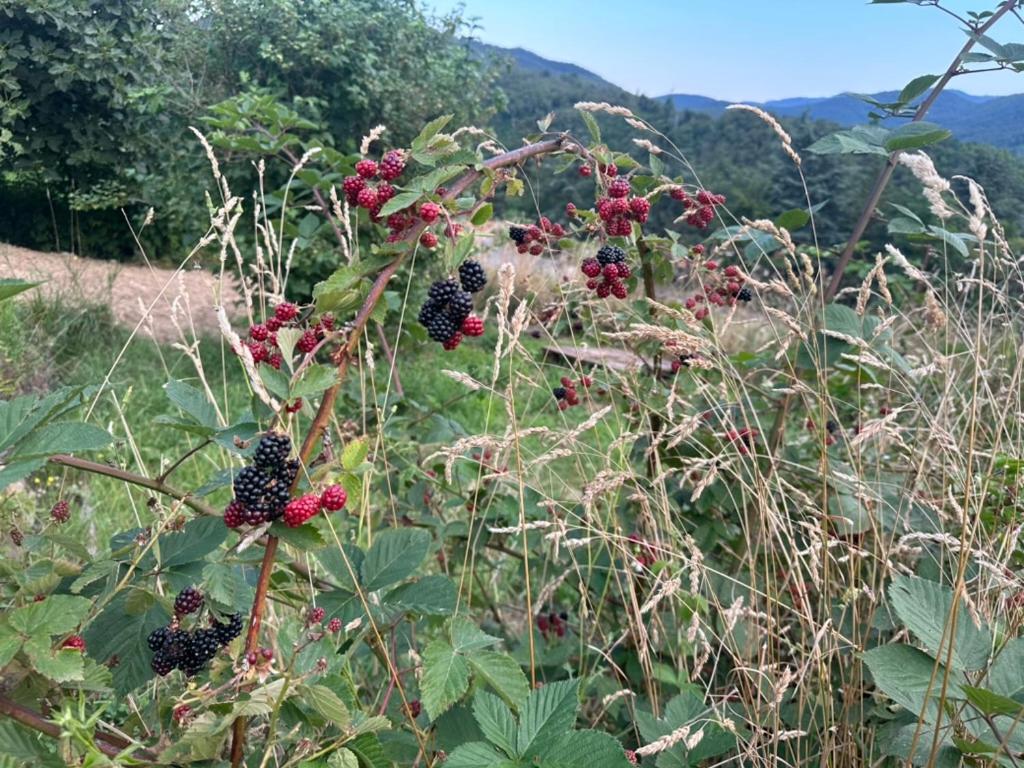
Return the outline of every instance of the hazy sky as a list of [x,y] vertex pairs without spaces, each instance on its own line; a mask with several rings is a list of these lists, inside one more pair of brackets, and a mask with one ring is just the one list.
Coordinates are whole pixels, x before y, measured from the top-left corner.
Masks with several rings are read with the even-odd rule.
[[[466,17],[478,17],[477,38],[504,47],[523,47],[547,58],[579,64],[627,90],[653,96],[674,92],[704,95],[727,100],[766,100],[791,96],[825,96],[845,91],[866,92],[900,88],[917,75],[942,72],[966,38],[957,21],[934,8],[905,4],[869,4],[864,0],[426,0],[427,6],[443,12],[463,5]],[[951,87],[977,94],[1024,93],[1024,73],[996,72],[956,78]],[[1024,23],[1009,15],[994,29],[992,36],[1002,43],[1024,41]],[[997,0],[943,0],[943,5],[958,13],[994,8]]]

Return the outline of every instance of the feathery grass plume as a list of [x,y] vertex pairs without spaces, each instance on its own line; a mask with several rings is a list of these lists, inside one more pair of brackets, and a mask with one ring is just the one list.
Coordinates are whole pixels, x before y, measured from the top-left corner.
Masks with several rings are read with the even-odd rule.
[[955,211],[944,201],[943,194],[951,191],[950,183],[938,173],[931,158],[923,151],[911,152],[900,152],[898,159],[900,164],[909,169],[922,185],[924,198],[929,202],[931,212],[939,219],[947,219],[955,215]]
[[602,112],[613,115],[629,118],[635,118],[634,114],[627,108],[620,106],[613,106],[606,102],[578,102],[574,104],[574,109],[589,112]]
[[802,160],[800,156],[793,147],[791,137],[780,124],[777,119],[762,109],[751,105],[741,104],[733,104],[726,107],[727,110],[739,110],[748,112],[753,114],[770,127],[782,142],[783,150],[798,167],[802,164]]
[[369,154],[371,145],[378,140],[386,132],[386,126],[381,123],[370,130],[370,132],[363,137],[360,143],[359,153],[364,157]]

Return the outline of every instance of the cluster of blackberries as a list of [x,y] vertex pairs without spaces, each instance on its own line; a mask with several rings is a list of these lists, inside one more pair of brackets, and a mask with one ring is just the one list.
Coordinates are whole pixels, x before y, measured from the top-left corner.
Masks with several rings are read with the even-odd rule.
[[[694,312],[696,320],[702,320],[710,313],[710,306],[733,306],[738,302],[750,302],[754,294],[744,284],[747,279],[739,267],[731,265],[719,272],[717,262],[709,260],[702,264],[707,273],[703,280],[702,290],[686,299],[685,306]],[[697,306],[703,304],[706,299],[707,306]],[[704,253],[702,247],[700,253]]]
[[459,281],[448,279],[434,282],[428,290],[428,300],[422,305],[418,320],[427,330],[430,338],[441,343],[446,350],[455,349],[461,342],[464,336],[479,336],[483,334],[484,328],[482,319],[472,314],[472,293],[482,290],[486,283],[486,277],[482,266],[474,260],[467,260],[459,266]]
[[514,242],[519,253],[529,253],[533,255],[541,255],[546,247],[552,248],[557,247],[557,240],[567,234],[561,224],[554,224],[546,217],[540,217],[538,224],[523,227],[514,225],[510,226],[508,232],[510,239]]
[[724,204],[726,200],[725,195],[715,194],[703,189],[698,191],[695,199],[689,195],[683,187],[674,187],[669,194],[673,199],[683,202],[685,219],[687,223],[699,229],[705,229],[714,219],[717,207]]
[[[431,225],[438,220],[444,210],[441,204],[429,201],[420,204],[418,211],[411,207],[391,214],[387,217],[386,224],[389,230],[387,242],[396,242],[406,237],[410,230],[420,222]],[[428,229],[423,231],[420,236],[420,242],[424,247],[432,249],[438,244],[438,236]],[[454,230],[452,226],[448,225],[445,230],[449,237]],[[438,194],[444,191],[439,189]]]
[[[563,411],[572,406],[578,405],[580,403],[576,388],[576,383],[568,377],[563,376],[560,381],[560,386],[552,388],[552,393],[558,403],[558,408]],[[579,382],[582,387],[587,388],[591,385],[592,381],[587,375],[580,378]]]
[[312,353],[327,333],[334,329],[334,321],[331,315],[325,314],[314,324],[300,322],[299,318],[300,312],[298,306],[290,302],[281,302],[274,308],[274,314],[263,323],[258,323],[251,326],[248,333],[249,339],[246,343],[254,362],[258,365],[265,362],[278,370],[284,361],[278,342],[277,333],[281,328],[289,327],[300,328],[303,332],[296,344],[296,349],[305,354]]
[[268,433],[262,437],[254,453],[252,464],[241,469],[234,479],[233,486],[235,498],[227,507],[224,514],[225,524],[232,529],[244,524],[255,526],[281,517],[290,498],[291,488],[298,474],[299,461],[287,458],[291,451],[291,441],[287,434]]
[[564,611],[559,612],[551,611],[551,612],[539,614],[536,619],[536,625],[538,629],[547,639],[553,635],[559,637],[564,637],[566,633],[568,614]]
[[176,618],[170,625],[156,629],[147,637],[147,645],[154,655],[150,666],[157,675],[164,676],[178,668],[190,677],[198,674],[220,649],[240,635],[242,628],[242,616],[236,612],[224,623],[211,617],[209,627],[189,630],[182,629],[179,624],[179,615],[194,612],[204,602],[201,593],[190,587],[178,594],[175,603]]
[[607,195],[599,198],[594,206],[609,236],[629,236],[632,231],[632,220],[642,224],[647,222],[651,208],[650,201],[641,196],[633,196],[631,185],[628,179],[623,177],[616,177],[608,184]]
[[[360,207],[369,211],[373,221],[378,220],[381,208],[396,194],[396,190],[389,182],[398,178],[405,169],[405,160],[403,154],[395,149],[385,154],[379,163],[371,159],[363,159],[355,164],[356,175],[346,177],[343,181],[343,191],[350,206]],[[376,184],[371,186],[370,181],[379,180]]]
[[631,276],[631,269],[625,261],[626,255],[624,249],[611,245],[605,245],[597,252],[596,257],[587,257],[581,264],[581,270],[588,279],[586,283],[587,289],[595,292],[599,298],[606,298],[611,295],[624,300],[628,294],[628,289],[624,281]]

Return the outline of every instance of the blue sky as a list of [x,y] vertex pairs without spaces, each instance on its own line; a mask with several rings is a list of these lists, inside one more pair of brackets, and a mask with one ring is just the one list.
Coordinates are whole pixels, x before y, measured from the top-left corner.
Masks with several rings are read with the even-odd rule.
[[[845,91],[866,92],[900,88],[917,75],[942,72],[966,38],[957,21],[936,9],[908,4],[869,4],[864,0],[426,0],[427,6],[443,12],[463,5],[465,17],[478,17],[477,38],[496,45],[526,48],[548,58],[576,63],[633,92],[654,96],[672,92],[704,95],[727,100],[766,100],[791,96],[825,96]],[[997,95],[1024,92],[1024,73],[997,72],[956,78],[952,87],[972,93]],[[1007,16],[992,33],[999,43],[1024,40],[1024,23]],[[982,11],[995,6],[997,0],[944,0],[943,5],[962,15],[965,10]]]

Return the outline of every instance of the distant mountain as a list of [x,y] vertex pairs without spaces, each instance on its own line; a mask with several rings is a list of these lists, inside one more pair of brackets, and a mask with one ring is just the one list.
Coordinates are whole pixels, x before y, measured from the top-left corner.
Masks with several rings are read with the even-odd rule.
[[617,87],[587,69],[571,63],[549,60],[521,47],[513,48],[504,48],[483,43],[474,40],[469,42],[472,49],[483,55],[510,60],[519,69],[529,72],[561,75],[576,76],[583,80],[611,87]]
[[[955,90],[946,90],[939,96],[929,113],[928,120],[946,127],[960,140],[989,144],[1024,154],[1024,94],[999,97],[973,95]],[[830,97],[813,98],[799,97],[768,101],[757,105],[778,116],[791,117],[807,116],[846,125],[869,122],[868,114],[873,108],[854,94],[845,93]],[[729,102],[687,94],[672,94],[658,98],[670,103],[678,109],[701,112],[713,115],[721,115]],[[888,91],[869,95],[875,99],[883,102],[895,100],[899,92]]]

